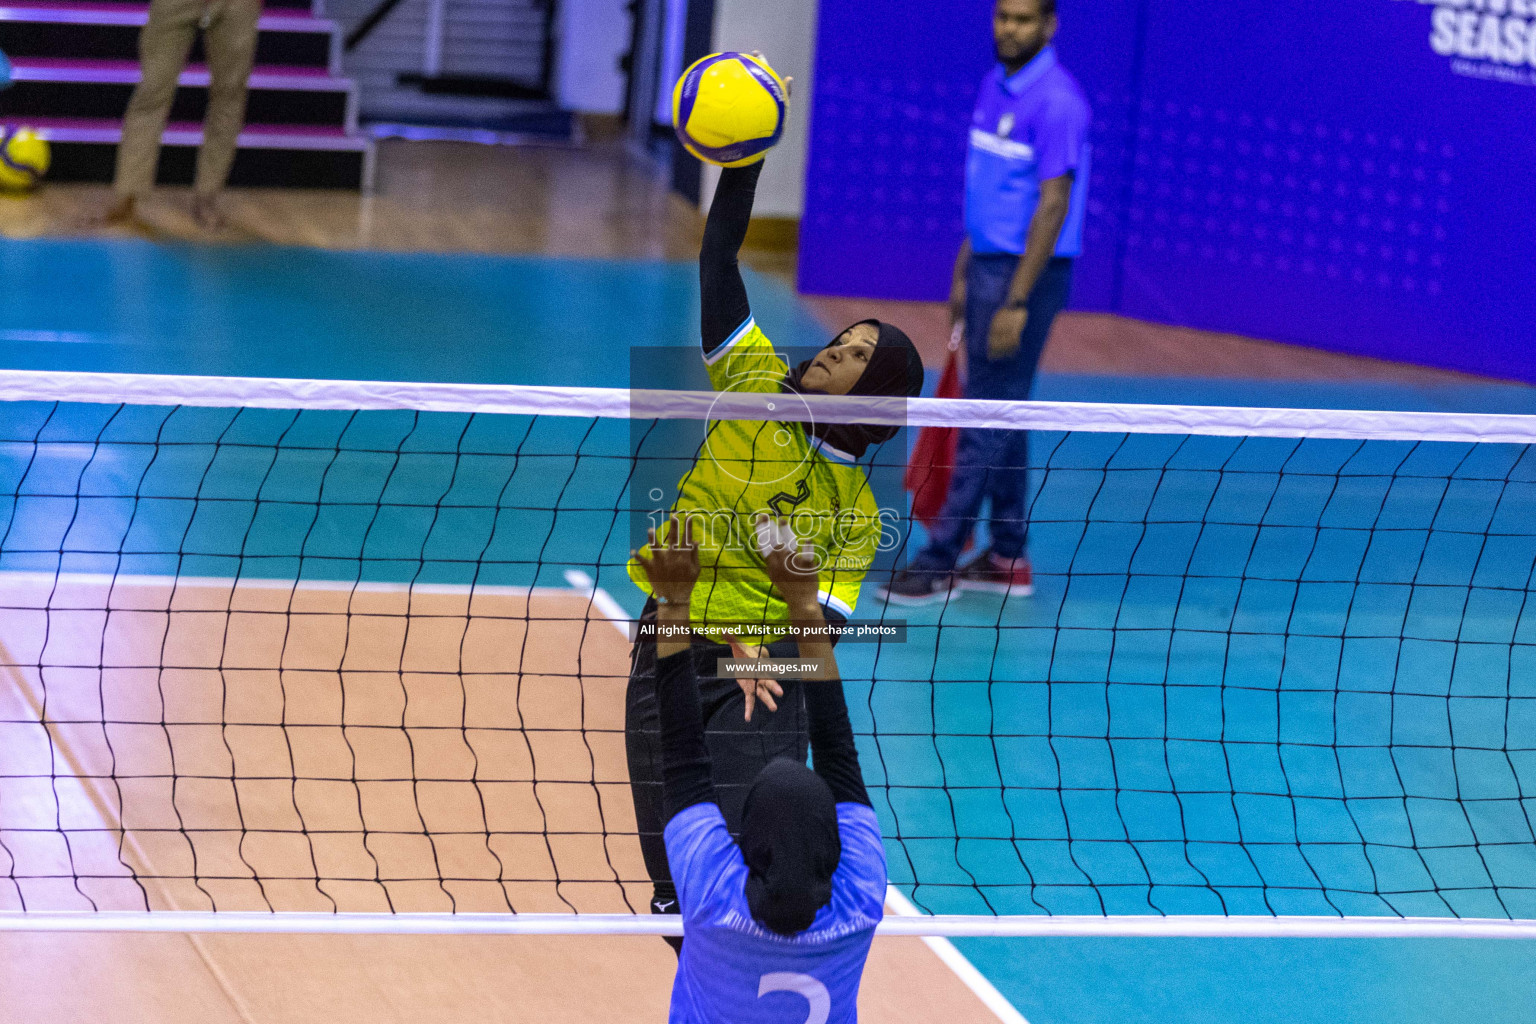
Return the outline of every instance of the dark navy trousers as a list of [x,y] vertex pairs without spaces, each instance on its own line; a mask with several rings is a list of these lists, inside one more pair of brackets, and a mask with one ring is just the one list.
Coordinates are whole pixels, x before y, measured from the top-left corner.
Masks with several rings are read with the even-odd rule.
[[[999,557],[1014,558],[1024,555],[1027,533],[1028,434],[1024,431],[964,429],[960,434],[951,486],[937,522],[930,529],[930,543],[911,564],[916,569],[947,571],[954,568],[973,531],[984,501],[990,500],[990,528],[993,550]],[[965,330],[967,361],[965,398],[1013,401],[1028,399],[1046,341],[1057,314],[1067,305],[1074,263],[1070,258],[1053,258],[1046,266],[1027,301],[1028,317],[1018,352],[1008,359],[993,361],[988,357],[988,337],[993,317],[1004,303],[1019,257],[1006,254],[973,254],[968,267]]]

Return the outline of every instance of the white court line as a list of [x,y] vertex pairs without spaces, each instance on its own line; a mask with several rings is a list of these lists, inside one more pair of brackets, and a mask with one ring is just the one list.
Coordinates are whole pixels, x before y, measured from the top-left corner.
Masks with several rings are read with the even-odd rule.
[[595,581],[585,573],[574,569],[565,571],[564,577],[571,587],[589,598],[591,602],[627,641],[633,641],[630,631],[630,619],[628,614],[607,591],[596,586]]
[[16,343],[75,344],[107,344],[118,345],[141,344],[142,342],[122,336],[90,332],[66,331],[43,329],[0,329],[0,341]]
[[453,584],[311,579],[296,580],[290,577],[261,577],[257,576],[221,577],[190,575],[171,575],[29,571],[0,571],[0,584],[11,582],[38,584],[57,583],[80,586],[159,587],[183,587],[281,589],[333,591],[355,591],[367,593],[403,593],[408,591],[428,595],[465,595],[472,592],[489,596],[550,597],[569,596],[568,591],[555,587]]
[[[923,940],[941,961],[953,971],[956,975],[1003,1024],[1030,1024],[1027,1020],[963,954],[946,937],[924,936]],[[906,918],[925,917],[907,897],[893,886],[887,886],[886,906],[897,916]]]

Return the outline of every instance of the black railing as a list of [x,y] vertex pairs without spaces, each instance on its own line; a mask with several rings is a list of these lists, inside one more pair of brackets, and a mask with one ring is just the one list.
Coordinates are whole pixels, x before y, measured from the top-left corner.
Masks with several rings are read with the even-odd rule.
[[344,39],[344,50],[350,52],[369,36],[399,5],[403,0],[382,0]]
[[[490,76],[444,75],[429,76],[421,73],[405,73],[398,76],[398,85],[415,87],[429,94],[548,100],[552,95],[555,48],[554,23],[558,14],[558,0],[537,0],[534,6],[543,10],[541,30],[540,65],[537,81],[532,82],[521,78]],[[343,45],[346,52],[351,52],[374,32],[400,4],[403,0],[382,0],[345,36]]]

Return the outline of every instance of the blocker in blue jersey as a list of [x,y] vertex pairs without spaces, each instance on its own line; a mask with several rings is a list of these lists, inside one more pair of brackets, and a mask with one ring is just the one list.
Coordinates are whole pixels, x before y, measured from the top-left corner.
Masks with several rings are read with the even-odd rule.
[[9,87],[12,81],[12,71],[10,62],[4,53],[0,51],[0,91]]
[[657,686],[664,756],[665,844],[686,934],[671,999],[670,1024],[848,1024],[857,1020],[857,993],[885,898],[887,869],[878,823],[865,789],[833,651],[819,600],[815,546],[798,541],[785,524],[760,520],[758,531],[769,578],[787,604],[802,658],[818,662],[803,684],[814,770],[788,757],[773,760],[759,773],[746,798],[739,839],[732,838],[714,795],[689,630],[689,604],[701,569],[692,527],[673,517],[664,544],[652,537],[648,555],[638,555],[658,601]]

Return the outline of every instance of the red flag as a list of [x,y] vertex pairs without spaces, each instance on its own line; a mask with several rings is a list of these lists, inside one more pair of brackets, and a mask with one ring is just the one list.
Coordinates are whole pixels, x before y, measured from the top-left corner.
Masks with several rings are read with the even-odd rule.
[[[956,454],[959,435],[958,428],[929,426],[921,429],[904,476],[904,488],[913,494],[913,517],[928,527],[937,519],[948,493]],[[959,398],[963,396],[957,355],[962,330],[957,325],[948,348],[947,360],[934,397]]]

